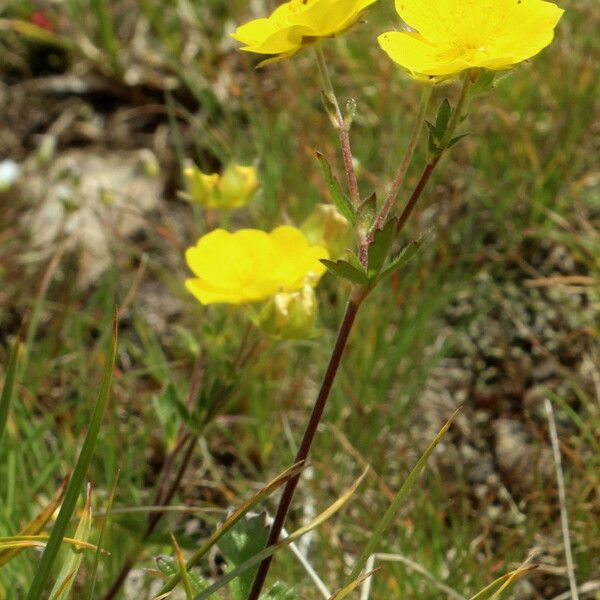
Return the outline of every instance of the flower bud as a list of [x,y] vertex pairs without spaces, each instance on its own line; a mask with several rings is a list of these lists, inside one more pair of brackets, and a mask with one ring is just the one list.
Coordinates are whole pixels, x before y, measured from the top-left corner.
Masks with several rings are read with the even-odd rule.
[[352,226],[349,221],[342,216],[335,206],[328,204],[318,204],[313,211],[304,222],[301,228],[311,243],[317,245],[326,247],[330,254],[331,259],[335,260],[341,256],[347,248],[352,247],[354,236],[354,232]]
[[297,292],[278,294],[271,299],[263,311],[259,319],[259,325],[263,331],[279,339],[305,339],[310,337],[315,325],[317,310],[317,301],[313,286],[306,284],[303,289]]
[[220,195],[221,206],[227,208],[238,208],[244,206],[251,198],[258,189],[259,185],[256,168],[249,166],[243,166],[235,164],[230,164],[222,174],[218,187]]
[[200,204],[211,207],[214,202],[214,196],[216,192],[217,185],[221,177],[217,174],[208,175],[199,170],[197,166],[194,165],[184,168],[184,176],[186,180],[191,200]]
[[190,199],[208,208],[232,209],[244,206],[252,197],[259,187],[258,175],[255,167],[237,165],[232,163],[225,170],[222,175],[216,174],[205,174],[195,165],[185,168],[184,173],[187,182]]

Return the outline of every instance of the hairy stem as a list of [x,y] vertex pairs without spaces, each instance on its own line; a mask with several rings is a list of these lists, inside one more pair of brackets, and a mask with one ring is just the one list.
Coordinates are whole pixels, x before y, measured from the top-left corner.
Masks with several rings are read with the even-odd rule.
[[342,151],[344,165],[349,188],[350,196],[355,208],[358,208],[361,202],[357,177],[355,171],[350,139],[348,128],[340,108],[331,79],[324,54],[321,46],[318,42],[314,47],[319,71],[320,74],[326,101],[330,103],[331,115],[339,135]]
[[444,137],[440,144],[441,151],[429,159],[417,184],[403,211],[400,216],[396,230],[397,234],[401,232],[405,226],[430,179],[441,158],[446,151],[454,136],[458,127],[462,121],[469,102],[471,86],[474,80],[471,71],[466,71],[462,80],[462,86],[459,98],[453,112]]
[[392,209],[404,182],[409,167],[412,161],[423,127],[428,108],[430,104],[433,88],[430,84],[424,87],[419,107],[404,157],[389,191],[384,204],[381,209],[369,238],[372,241],[374,230],[382,228],[386,221]]

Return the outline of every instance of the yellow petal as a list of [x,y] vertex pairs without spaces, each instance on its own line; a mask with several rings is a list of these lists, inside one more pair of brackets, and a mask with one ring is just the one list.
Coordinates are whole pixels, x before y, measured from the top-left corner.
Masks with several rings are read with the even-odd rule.
[[430,76],[448,76],[473,67],[492,69],[508,68],[537,54],[553,40],[555,28],[564,11],[553,3],[542,0],[434,0],[427,2],[420,0],[396,0],[397,11],[407,24],[418,32],[390,32],[380,37],[380,44],[393,60],[414,74]]
[[217,302],[235,304],[260,300],[272,297],[281,292],[291,292],[299,290],[307,283],[315,286],[325,267],[318,260],[328,257],[327,250],[317,246],[310,246],[303,233],[292,227],[284,226],[276,229],[270,234],[260,230],[246,229],[232,233],[219,229],[202,237],[194,248],[187,249],[186,261],[196,277],[186,281],[187,288],[203,305]]
[[407,32],[388,32],[379,36],[378,41],[383,50],[389,55],[392,60],[412,73],[433,76],[440,76],[452,74],[470,67],[465,61],[451,49],[446,48],[442,49],[426,40],[420,34]]
[[244,44],[242,50],[263,54],[270,54],[274,57],[264,63],[282,59],[293,55],[305,46],[325,37],[331,37],[343,32],[356,22],[362,12],[377,0],[291,0],[279,6],[268,18],[257,19],[239,27],[232,36]]

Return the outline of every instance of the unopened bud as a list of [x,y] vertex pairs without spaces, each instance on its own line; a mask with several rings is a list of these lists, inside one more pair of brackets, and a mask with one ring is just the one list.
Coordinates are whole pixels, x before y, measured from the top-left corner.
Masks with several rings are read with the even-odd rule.
[[312,286],[307,284],[301,291],[290,293],[280,293],[273,297],[264,309],[260,318],[260,326],[263,331],[279,339],[305,339],[310,337],[315,325],[317,312],[317,301],[315,292]]
[[239,208],[247,204],[259,187],[258,175],[255,167],[230,164],[221,175],[217,174],[205,174],[195,165],[188,167],[183,171],[187,183],[189,196],[191,200],[208,208],[232,209]]

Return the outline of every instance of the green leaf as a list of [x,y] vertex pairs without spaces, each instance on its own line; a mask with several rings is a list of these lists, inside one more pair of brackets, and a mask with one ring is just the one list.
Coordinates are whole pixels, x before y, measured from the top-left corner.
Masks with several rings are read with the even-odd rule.
[[472,85],[470,91],[470,95],[473,97],[486,93],[494,88],[497,76],[497,72],[490,70],[481,70],[478,75],[477,79]]
[[265,593],[260,595],[260,600],[298,600],[298,594],[292,588],[288,587],[284,582],[278,581]]
[[450,141],[446,147],[446,149],[450,149],[458,143],[464,138],[468,137],[471,134],[467,133],[466,134],[462,134],[457,136],[450,140]]
[[[247,516],[221,538],[219,546],[232,569],[237,567],[265,548],[268,535],[268,530],[264,513],[259,515]],[[234,600],[246,600],[249,595],[258,567],[247,571],[232,581],[229,587]]]
[[[166,556],[160,556],[156,558],[155,563],[160,572],[167,578],[170,578],[176,575],[181,577],[181,571],[175,558]],[[199,576],[196,571],[188,570],[187,573],[188,581],[191,585],[194,593],[199,593],[208,587],[209,583]]]
[[397,219],[390,219],[383,227],[375,231],[373,241],[368,250],[368,275],[369,279],[374,278],[379,273],[385,262],[388,256],[395,237],[398,222]]
[[389,276],[394,272],[399,270],[411,261],[420,249],[424,242],[424,238],[423,237],[413,241],[404,248],[398,255],[393,258],[385,269],[379,273],[379,274],[371,283],[373,285],[377,284],[384,279]]
[[356,492],[358,488],[366,476],[368,470],[368,466],[361,476],[352,487],[312,521],[294,532],[279,542],[264,549],[219,579],[206,590],[197,596],[194,600],[205,600],[243,573],[257,565],[265,559],[272,555],[280,549],[287,546],[300,538],[326,521],[344,506]]
[[18,361],[21,343],[18,338],[14,343],[10,356],[0,399],[0,445],[1,447],[3,437],[7,422],[15,386],[16,380],[16,374],[18,370]]
[[431,455],[449,429],[460,410],[460,407],[447,421],[426,450],[419,459],[407,477],[385,513],[376,526],[369,541],[363,550],[360,556],[357,560],[350,576],[351,581],[357,579],[369,558],[376,550],[384,535],[390,526],[396,514],[401,507],[405,499],[425,467]]
[[426,120],[426,124],[429,131],[428,145],[428,149],[431,154],[435,155],[439,154],[441,150],[440,145],[441,138],[438,135],[436,128],[433,124]]
[[330,260],[322,259],[321,261],[327,268],[330,272],[337,276],[355,283],[363,285],[367,285],[369,281],[367,274],[363,271],[358,269],[347,262],[342,260],[339,260],[335,262]]
[[[300,473],[304,467],[304,463],[301,462],[294,465],[282,473],[263,488],[256,494],[242,505],[222,524],[220,528],[211,535],[207,541],[203,543],[201,547],[193,553],[186,563],[186,567],[188,571],[201,560],[204,555],[247,513],[255,506],[273,493],[282,486],[290,479]],[[172,576],[163,586],[159,592],[159,596],[174,589],[182,577],[177,573]]]
[[[83,555],[81,549],[74,547],[69,552],[62,566],[56,581],[49,596],[50,600],[66,600],[69,595],[82,561]],[[91,528],[91,487],[88,483],[85,506],[83,513],[73,538],[79,541],[87,542]]]
[[350,200],[342,191],[338,180],[333,174],[330,164],[325,156],[321,153],[317,151],[317,157],[321,165],[322,171],[329,190],[329,192],[334,203],[340,212],[350,223],[355,224],[356,222],[356,217],[354,209]]
[[373,227],[377,214],[377,200],[376,193],[374,193],[366,199],[361,205],[358,210],[356,221],[357,226],[359,231],[365,234]]
[[439,139],[441,139],[445,136],[450,120],[452,116],[452,109],[450,103],[446,97],[442,102],[439,109],[437,114],[436,121],[435,129]]
[[59,549],[73,514],[81,490],[84,485],[89,467],[110,395],[113,371],[116,357],[118,319],[115,307],[112,328],[112,337],[109,351],[107,356],[103,379],[100,390],[83,445],[72,476],[67,488],[65,499],[62,505],[43,554],[35,572],[35,575],[27,596],[27,600],[39,600],[44,591]]

